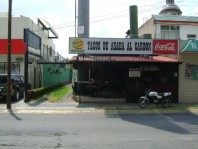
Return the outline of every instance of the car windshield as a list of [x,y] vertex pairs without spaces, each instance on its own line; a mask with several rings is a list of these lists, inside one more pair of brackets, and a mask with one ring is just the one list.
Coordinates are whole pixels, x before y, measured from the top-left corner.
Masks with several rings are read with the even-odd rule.
[[5,76],[0,76],[0,83],[7,83],[7,77]]
[[12,82],[19,82],[20,80],[20,78],[16,75],[12,75],[11,78]]

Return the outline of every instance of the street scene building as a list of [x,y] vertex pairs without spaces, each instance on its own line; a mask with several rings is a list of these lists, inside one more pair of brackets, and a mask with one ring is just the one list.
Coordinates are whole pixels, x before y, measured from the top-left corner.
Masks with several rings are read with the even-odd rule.
[[[78,74],[78,78],[76,82],[77,88],[77,92],[80,94],[88,94],[100,97],[113,98],[125,98],[127,102],[137,102],[138,97],[145,93],[144,92],[146,88],[151,88],[160,91],[168,90],[174,93],[174,102],[178,102],[178,79],[177,75],[180,62],[178,59],[162,56],[157,55],[158,50],[157,48],[154,54],[152,49],[160,43],[169,43],[177,45],[169,48],[173,49],[171,52],[178,52],[178,40],[164,40],[166,41],[147,39],[121,39],[91,38],[79,38],[81,39],[70,38],[70,45],[73,52],[76,51],[85,53],[90,51],[89,43],[97,43],[98,47],[91,50],[92,54],[91,56],[83,55],[78,56],[73,62],[74,68]],[[83,44],[83,47],[76,50],[74,50],[79,44]],[[171,50],[164,51],[164,53],[169,52]],[[104,54],[109,52],[112,54]],[[166,68],[169,68],[168,72]],[[97,53],[101,52],[101,54]]]
[[[53,64],[49,65],[51,63],[57,63],[62,62],[66,59],[59,55],[55,49],[55,45],[52,40],[58,40],[58,35],[55,31],[46,20],[39,18],[36,23],[28,17],[20,16],[22,17],[12,17],[12,50],[11,54],[12,62],[11,74],[20,74],[25,77],[27,74],[28,81],[32,88],[38,88],[44,86],[52,85],[54,81],[54,83],[58,83],[66,81],[62,75],[65,74],[66,69],[64,64],[64,68],[60,67],[59,64]],[[7,38],[8,34],[7,31],[8,21],[8,17],[6,13],[1,13],[0,18],[1,29],[0,36],[0,73],[3,74],[7,73],[7,46],[8,42]],[[56,76],[55,78],[60,78],[63,80],[55,80],[50,82],[49,80],[53,78],[52,74],[53,75],[59,75],[59,77]],[[57,73],[50,73],[53,72],[57,71]],[[47,61],[48,64],[44,65]]]
[[[130,28],[126,33],[126,38],[89,38],[89,0],[84,0],[83,2],[79,1],[78,14],[78,29],[77,27],[78,38],[70,37],[69,42],[69,53],[77,55],[72,58],[68,63],[73,64],[73,67],[68,66],[64,58],[56,52],[54,40],[58,39],[57,33],[46,20],[39,18],[35,22],[29,18],[24,16],[16,17],[12,17],[12,73],[19,74],[25,77],[31,86],[31,88],[37,88],[71,80],[70,69],[73,68],[73,88],[76,94],[96,97],[117,98],[123,98],[127,102],[137,102],[138,98],[144,94],[145,89],[150,88],[158,92],[169,91],[173,93],[173,102],[197,102],[198,73],[198,21],[197,17],[191,16],[182,16],[182,10],[175,4],[174,0],[166,0],[166,5],[164,5],[158,15],[154,15],[142,25],[138,29],[138,9],[136,5],[129,6]],[[0,22],[2,25],[2,30],[0,34],[0,73],[7,74],[7,25],[7,14],[1,12],[0,17]]]
[[[174,102],[197,102],[197,98],[198,94],[196,90],[198,86],[197,78],[197,65],[198,67],[197,50],[197,25],[198,21],[196,17],[188,16],[181,16],[182,12],[179,7],[175,5],[174,0],[167,0],[165,5],[160,12],[159,15],[155,15],[139,28],[137,28],[137,9],[134,5],[130,7],[130,29],[126,32],[128,39],[78,38],[70,38],[70,53],[79,55],[73,60],[74,70],[74,86],[76,93],[95,96],[125,98],[127,102],[137,102],[137,99],[143,94],[146,88],[150,88],[159,92],[168,91],[173,92],[174,98]],[[96,83],[90,86],[91,82]]]
[[179,94],[179,101],[182,102],[197,102],[198,93],[196,88],[198,87],[198,80],[197,82],[198,76],[198,68],[198,21],[197,17],[193,16],[183,16],[181,15],[182,13],[179,7],[174,4],[174,0],[173,1],[169,1],[167,0],[165,5],[162,9],[159,15],[154,15],[144,24],[138,29],[138,32],[140,37],[144,35],[145,34],[151,34],[153,39],[177,39],[179,42],[179,52],[177,56],[176,54],[177,57],[182,63],[179,67],[178,82]]

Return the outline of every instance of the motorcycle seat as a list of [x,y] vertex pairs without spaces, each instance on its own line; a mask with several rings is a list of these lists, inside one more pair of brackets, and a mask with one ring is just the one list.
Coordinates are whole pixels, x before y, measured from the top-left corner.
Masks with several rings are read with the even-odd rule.
[[158,93],[158,96],[163,96],[164,93]]

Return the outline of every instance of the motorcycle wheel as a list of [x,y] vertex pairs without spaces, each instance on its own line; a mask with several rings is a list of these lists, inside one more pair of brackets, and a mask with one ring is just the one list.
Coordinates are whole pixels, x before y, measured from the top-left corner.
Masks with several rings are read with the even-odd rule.
[[139,98],[138,101],[138,106],[141,108],[146,108],[149,104],[149,100],[146,98]]
[[167,108],[165,107],[170,107],[171,105],[171,99],[168,97],[164,97],[161,102],[162,107]]

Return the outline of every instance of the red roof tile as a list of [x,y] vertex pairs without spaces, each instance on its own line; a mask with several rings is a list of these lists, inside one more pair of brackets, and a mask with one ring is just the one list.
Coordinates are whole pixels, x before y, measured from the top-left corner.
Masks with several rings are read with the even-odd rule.
[[158,56],[140,57],[142,56],[77,56],[79,57],[75,57],[71,60],[73,61],[84,62],[151,62],[168,63],[180,63],[182,62],[177,59],[171,58],[170,57]]

